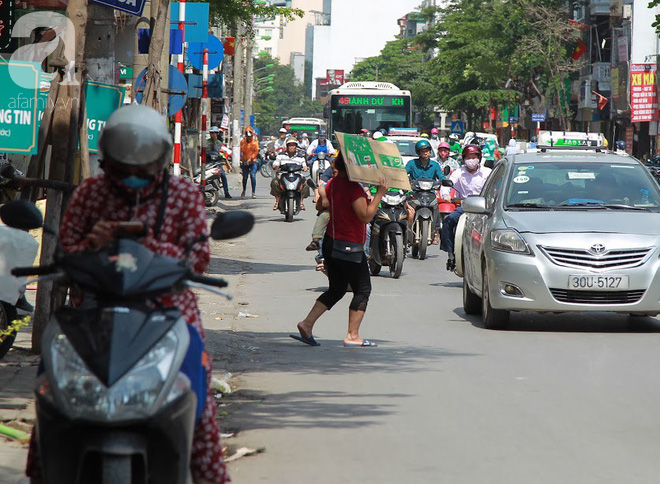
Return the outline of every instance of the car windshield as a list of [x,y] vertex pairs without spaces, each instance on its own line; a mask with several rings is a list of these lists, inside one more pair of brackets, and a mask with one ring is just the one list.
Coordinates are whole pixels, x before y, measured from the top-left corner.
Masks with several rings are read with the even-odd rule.
[[527,207],[551,207],[558,209],[576,207],[585,207],[619,209],[657,209],[660,205],[660,192],[657,184],[641,164],[624,164],[597,162],[580,163],[574,162],[552,162],[518,164],[514,165],[506,196],[505,203],[507,209]]
[[[403,156],[408,156],[417,157],[415,150],[415,145],[420,140],[416,139],[409,140],[392,140],[397,146],[402,157]],[[432,149],[432,153],[431,157],[435,159],[435,154]]]

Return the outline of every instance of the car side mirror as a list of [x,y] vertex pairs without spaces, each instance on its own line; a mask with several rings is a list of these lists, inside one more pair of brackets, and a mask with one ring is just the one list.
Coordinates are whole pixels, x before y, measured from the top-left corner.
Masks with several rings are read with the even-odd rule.
[[445,179],[441,181],[441,185],[447,187],[453,187],[454,185],[453,181],[449,179]]
[[465,213],[469,213],[480,214],[484,214],[488,212],[486,208],[486,198],[479,196],[469,196],[463,200],[461,206]]
[[215,240],[226,240],[236,238],[244,235],[250,232],[255,224],[255,219],[251,212],[237,210],[222,213],[217,216],[214,221],[211,228],[211,237]]
[[42,227],[43,223],[43,217],[40,211],[34,204],[24,200],[15,200],[5,203],[0,209],[0,217],[5,224],[10,227],[22,230],[29,230]]

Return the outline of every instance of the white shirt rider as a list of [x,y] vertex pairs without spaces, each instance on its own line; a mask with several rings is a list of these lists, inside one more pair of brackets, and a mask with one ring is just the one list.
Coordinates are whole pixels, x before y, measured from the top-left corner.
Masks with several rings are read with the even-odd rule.
[[[311,157],[314,153],[319,144],[319,140],[315,139],[309,146],[307,149],[307,155]],[[326,143],[329,157],[334,155],[336,151],[332,144],[329,140],[326,139],[325,143]]]
[[[307,171],[307,164],[305,159],[300,153],[298,149],[298,144],[297,140],[293,140],[290,138],[286,141],[287,150],[277,155],[277,158],[273,162],[273,169],[279,169],[282,164],[296,164],[300,166],[303,171]],[[288,145],[296,145],[296,151],[291,156],[289,153]]]

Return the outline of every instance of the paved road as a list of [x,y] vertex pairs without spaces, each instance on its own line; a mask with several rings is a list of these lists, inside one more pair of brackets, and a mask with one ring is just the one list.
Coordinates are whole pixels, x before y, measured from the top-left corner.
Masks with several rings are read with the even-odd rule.
[[242,390],[231,396],[224,428],[240,430],[235,444],[268,447],[265,453],[230,464],[233,478],[236,483],[350,482],[371,483],[419,482],[466,483],[658,483],[660,472],[660,376],[656,369],[660,361],[660,327],[655,319],[647,318],[630,331],[628,318],[601,314],[590,316],[512,316],[512,332],[484,331],[478,318],[466,316],[462,310],[460,279],[444,270],[445,259],[434,246],[425,262],[407,258],[400,281],[378,276],[372,279],[374,289],[361,334],[380,343],[377,349],[344,349],[341,344],[346,328],[348,297],[318,322],[315,334],[322,347],[307,347],[288,338],[325,285],[324,277],[313,270],[313,257],[304,251],[313,223],[313,212],[304,213],[289,225],[270,209],[270,199],[245,202],[258,217],[258,225],[233,254],[243,262],[216,261],[215,271],[241,275],[236,289],[240,300],[257,319],[237,318],[233,324],[234,335],[250,357],[233,369],[241,371]]

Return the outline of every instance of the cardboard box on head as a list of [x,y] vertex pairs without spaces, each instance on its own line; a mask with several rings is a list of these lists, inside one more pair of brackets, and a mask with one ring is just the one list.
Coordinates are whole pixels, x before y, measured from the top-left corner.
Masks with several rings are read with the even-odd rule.
[[398,147],[393,143],[383,142],[357,135],[335,132],[335,136],[339,142],[341,151],[345,158],[348,176],[351,181],[378,185],[380,177],[385,179],[389,188],[396,188],[410,191],[411,187]]

